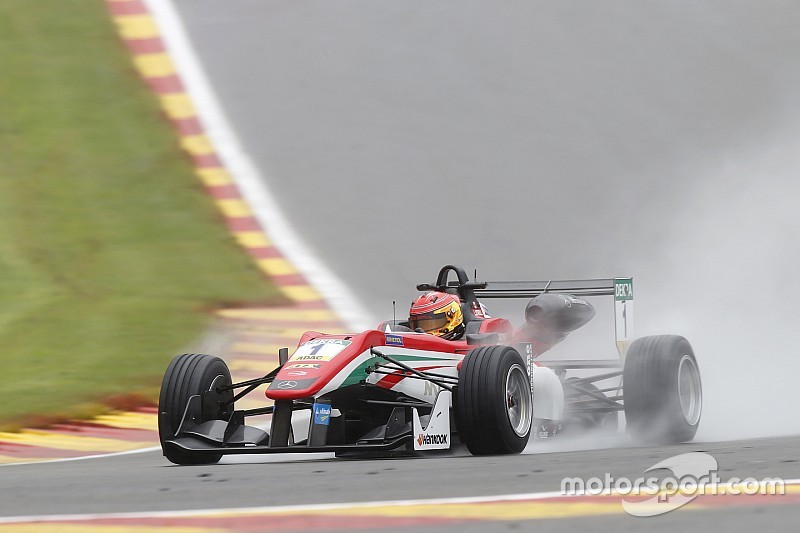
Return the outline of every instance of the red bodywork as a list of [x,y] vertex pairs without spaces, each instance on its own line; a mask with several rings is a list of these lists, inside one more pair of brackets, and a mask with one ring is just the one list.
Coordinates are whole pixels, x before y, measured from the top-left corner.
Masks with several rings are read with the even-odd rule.
[[[266,392],[267,397],[274,400],[290,400],[313,397],[358,356],[371,348],[390,347],[402,347],[408,349],[465,355],[478,346],[469,344],[464,340],[448,341],[433,335],[418,333],[389,333],[376,330],[369,330],[356,335],[332,335],[311,331],[305,332],[298,343],[298,348],[305,343],[317,339],[337,339],[351,343],[331,358],[312,359],[310,355],[301,360],[291,358],[281,369]],[[511,322],[502,318],[492,318],[481,321],[479,333],[497,333],[501,335],[510,335],[512,331]],[[279,388],[282,382],[298,382],[294,387],[283,389]]]

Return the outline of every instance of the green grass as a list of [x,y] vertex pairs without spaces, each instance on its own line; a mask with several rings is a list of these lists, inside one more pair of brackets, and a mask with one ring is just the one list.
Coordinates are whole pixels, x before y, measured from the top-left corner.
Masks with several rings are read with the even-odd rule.
[[101,0],[3,0],[0,4],[0,300],[0,373],[4,395],[0,407],[0,425],[29,424],[48,417],[84,416],[97,412],[111,396],[130,395],[155,398],[168,359],[197,339],[211,320],[210,310],[229,302],[277,300],[277,293],[234,242],[200,184],[156,100],[137,75]]

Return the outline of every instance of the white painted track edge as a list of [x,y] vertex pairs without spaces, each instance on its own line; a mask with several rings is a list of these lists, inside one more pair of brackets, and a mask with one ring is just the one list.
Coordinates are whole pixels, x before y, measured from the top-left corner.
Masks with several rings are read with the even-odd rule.
[[[32,516],[0,517],[0,524],[8,524],[28,522],[60,522],[98,520],[196,517],[216,515],[235,516],[258,514],[301,514],[305,512],[371,508],[393,506],[408,506],[483,503],[506,503],[535,500],[546,500],[556,498],[581,498],[581,496],[566,495],[559,491],[542,491],[540,492],[474,496],[421,499],[403,499],[363,502],[349,502],[256,507],[205,509],[172,511],[162,511],[115,513],[74,514]],[[800,483],[800,479],[787,479],[783,481],[787,485],[795,485]],[[722,485],[730,486],[729,482]],[[610,491],[603,494],[611,495]]]

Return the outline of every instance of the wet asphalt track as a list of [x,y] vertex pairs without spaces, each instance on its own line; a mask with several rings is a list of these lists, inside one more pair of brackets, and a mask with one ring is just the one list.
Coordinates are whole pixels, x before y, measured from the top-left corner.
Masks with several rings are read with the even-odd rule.
[[[677,305],[661,278],[694,276],[713,286],[714,272],[682,270],[670,250],[691,228],[697,211],[681,212],[691,196],[715,197],[694,182],[701,175],[718,187],[731,177],[715,170],[719,160],[734,164],[766,143],[781,151],[781,139],[796,132],[800,12],[792,2],[305,2],[176,0],[198,52],[234,126],[303,238],[348,283],[376,316],[388,316],[392,298],[403,308],[417,282],[429,280],[440,265],[454,261],[487,273],[484,277],[583,277],[642,272],[640,308]],[[171,468],[157,452],[92,460],[0,467],[0,512],[3,516],[192,509],[558,491],[563,476],[639,476],[648,466],[681,452],[706,450],[719,460],[722,476],[800,478],[800,437],[786,437],[633,449],[614,440],[612,448],[495,458],[451,457],[353,461],[325,460]],[[673,513],[643,522],[623,515],[537,522],[549,530],[672,530],[676,528],[789,529],[800,521],[799,507],[783,506]],[[794,418],[770,425],[749,413],[719,407],[723,402],[747,409],[747,394],[722,395],[728,389],[706,378],[707,407],[722,427],[799,428]],[[798,412],[790,381],[772,387],[789,414]],[[710,336],[693,340],[710,353],[718,340]],[[717,367],[700,357],[701,370],[716,371]],[[639,323],[652,330],[654,318],[643,317]],[[781,373],[797,376],[796,362]],[[573,447],[593,448],[598,444],[583,441]],[[497,523],[495,529],[518,528],[515,524]],[[484,531],[484,524],[457,529]],[[724,381],[740,379],[733,369]]]
[[[529,454],[510,457],[474,457],[460,453],[452,456],[371,460],[320,459],[292,461],[284,457],[278,462],[233,461],[215,466],[189,467],[171,466],[158,452],[48,464],[15,465],[0,467],[0,516],[10,516],[226,508],[431,498],[559,491],[563,476],[602,477],[605,472],[634,479],[658,461],[680,453],[701,451],[713,454],[720,464],[720,478],[773,477],[800,478],[800,461],[797,453],[800,437],[708,443],[695,443],[663,447],[602,449],[567,452],[537,452],[536,446],[529,448]],[[740,509],[691,510],[691,502],[687,508],[658,518],[636,519],[625,515],[554,520],[535,524],[557,531],[590,524],[602,530],[611,527],[634,531],[642,527],[655,528],[694,524],[719,525],[739,531],[748,525],[764,527],[790,526],[800,520],[800,509],[796,506],[749,507]],[[494,523],[487,527],[505,529],[504,523]]]

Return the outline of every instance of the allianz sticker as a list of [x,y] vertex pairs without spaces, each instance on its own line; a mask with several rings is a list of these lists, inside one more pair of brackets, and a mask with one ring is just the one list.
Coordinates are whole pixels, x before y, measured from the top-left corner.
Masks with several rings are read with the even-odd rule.
[[299,364],[292,364],[287,366],[286,368],[289,369],[317,369],[321,368],[321,365],[319,364],[297,363]]
[[403,338],[401,335],[386,333],[385,336],[385,341],[386,345],[400,346],[404,346]]
[[291,376],[303,376],[307,375],[307,371],[301,370],[291,370],[286,373],[286,375]]

